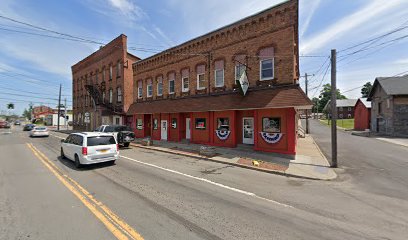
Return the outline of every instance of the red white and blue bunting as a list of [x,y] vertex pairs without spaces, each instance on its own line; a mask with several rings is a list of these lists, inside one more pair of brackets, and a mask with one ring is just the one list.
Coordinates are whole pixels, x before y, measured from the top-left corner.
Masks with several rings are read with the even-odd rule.
[[280,141],[283,135],[283,133],[274,133],[260,132],[261,135],[265,142],[270,143],[268,144],[272,144],[276,143]]
[[227,130],[217,130],[215,131],[217,136],[220,140],[224,140],[228,139],[229,135],[230,135],[231,131]]

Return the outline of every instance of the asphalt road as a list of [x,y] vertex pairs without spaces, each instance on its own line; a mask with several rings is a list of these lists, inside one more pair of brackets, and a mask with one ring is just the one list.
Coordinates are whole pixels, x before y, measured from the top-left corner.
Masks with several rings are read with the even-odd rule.
[[[103,164],[76,170],[70,161],[59,158],[59,138],[65,135],[56,133],[48,138],[28,138],[26,133],[17,128],[5,134],[5,130],[0,130],[0,239],[123,239],[118,232],[124,232],[130,240],[132,230],[145,239],[405,239],[408,234],[408,210],[406,177],[406,149],[396,149],[389,144],[393,158],[382,159],[387,162],[398,161],[392,164],[380,163],[381,168],[365,159],[356,164],[351,161],[359,161],[358,157],[347,160],[353,167],[347,167],[345,159],[343,169],[338,180],[327,182],[289,178],[186,157],[135,148],[121,149],[122,158],[113,166]],[[405,167],[394,172],[388,165]],[[362,145],[359,152],[374,152],[374,149],[364,151]],[[380,186],[374,186],[379,181],[388,181]],[[325,151],[323,136],[319,141]],[[329,129],[321,128],[322,134]],[[401,153],[402,160],[396,155]]]

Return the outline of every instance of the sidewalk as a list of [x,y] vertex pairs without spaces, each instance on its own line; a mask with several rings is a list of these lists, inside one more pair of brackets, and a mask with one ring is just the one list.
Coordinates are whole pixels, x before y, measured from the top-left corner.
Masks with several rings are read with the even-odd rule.
[[376,139],[387,142],[402,146],[407,147],[408,147],[408,138],[399,138],[383,137],[376,137]]
[[260,152],[253,151],[251,147],[244,146],[240,146],[236,148],[230,148],[214,147],[216,154],[212,157],[207,157],[200,154],[200,147],[203,145],[186,143],[159,141],[153,141],[154,146],[143,146],[139,138],[136,142],[131,144],[132,146],[147,149],[180,155],[212,161],[260,171],[292,177],[319,180],[331,180],[336,178],[337,174],[329,166],[328,162],[311,136],[308,135],[304,138],[298,138],[297,154],[295,159],[290,159],[284,155]]

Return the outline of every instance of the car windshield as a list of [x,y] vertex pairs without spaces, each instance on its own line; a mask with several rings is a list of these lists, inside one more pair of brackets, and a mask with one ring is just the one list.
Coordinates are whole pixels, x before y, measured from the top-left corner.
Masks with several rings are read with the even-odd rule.
[[115,128],[115,132],[124,131],[132,131],[132,129],[128,126],[123,126],[125,125],[121,126],[116,126]]
[[88,137],[87,141],[87,145],[90,146],[107,145],[116,144],[116,142],[113,136],[97,136],[95,137]]
[[104,132],[113,132],[114,130],[115,129],[111,126],[106,126],[104,130]]
[[33,128],[36,130],[46,130],[46,127],[35,127],[37,128]]

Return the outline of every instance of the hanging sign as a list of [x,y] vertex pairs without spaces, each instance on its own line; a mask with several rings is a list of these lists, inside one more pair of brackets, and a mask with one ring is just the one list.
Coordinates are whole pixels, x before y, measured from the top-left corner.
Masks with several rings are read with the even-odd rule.
[[217,130],[215,131],[217,136],[220,140],[224,140],[228,139],[229,136],[231,131],[227,130]]
[[268,144],[272,144],[276,143],[280,141],[283,135],[283,133],[274,133],[260,132],[261,135],[265,142],[270,143]]
[[247,76],[246,71],[242,71],[244,72],[242,73],[240,79],[236,81],[236,82],[240,89],[240,93],[241,92],[243,96],[245,96],[249,87],[249,82]]

